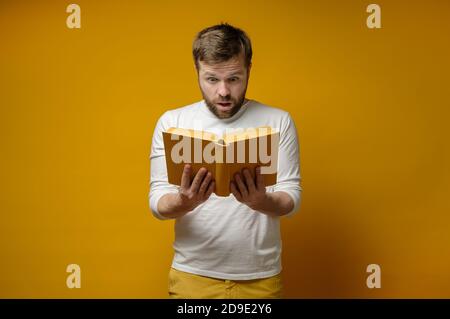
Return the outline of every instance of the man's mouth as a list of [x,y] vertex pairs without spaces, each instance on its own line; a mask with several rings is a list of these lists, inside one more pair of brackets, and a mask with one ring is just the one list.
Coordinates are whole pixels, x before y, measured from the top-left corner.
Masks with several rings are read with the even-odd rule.
[[233,104],[230,102],[223,102],[219,103],[216,103],[222,107],[227,108],[225,107],[229,107]]

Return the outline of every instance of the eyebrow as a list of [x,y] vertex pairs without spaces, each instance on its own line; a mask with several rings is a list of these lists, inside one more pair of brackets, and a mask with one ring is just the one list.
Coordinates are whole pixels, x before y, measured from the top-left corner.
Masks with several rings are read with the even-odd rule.
[[[238,72],[234,72],[228,76],[242,75],[244,73],[241,71],[236,71]],[[208,76],[216,76],[216,74],[208,71],[203,75]]]

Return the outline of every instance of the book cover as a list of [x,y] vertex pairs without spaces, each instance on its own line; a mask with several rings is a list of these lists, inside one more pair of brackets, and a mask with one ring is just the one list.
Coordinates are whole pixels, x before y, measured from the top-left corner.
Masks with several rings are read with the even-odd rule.
[[163,132],[163,137],[168,177],[168,182],[175,185],[180,185],[183,171],[185,164],[190,164],[192,168],[191,180],[202,166],[211,172],[216,184],[215,194],[219,196],[229,196],[231,192],[229,186],[235,173],[240,172],[245,168],[249,169],[255,179],[255,168],[261,165],[261,173],[264,177],[265,186],[275,185],[277,178],[277,172],[279,137],[279,131],[268,126],[242,129],[218,136],[210,132],[197,130],[172,127]]

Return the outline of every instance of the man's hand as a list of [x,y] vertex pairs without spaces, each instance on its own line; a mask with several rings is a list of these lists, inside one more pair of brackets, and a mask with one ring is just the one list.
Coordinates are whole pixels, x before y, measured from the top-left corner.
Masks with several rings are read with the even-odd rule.
[[264,202],[266,195],[266,190],[263,176],[260,172],[260,167],[256,167],[255,171],[256,183],[253,179],[250,173],[249,169],[245,168],[242,173],[243,174],[236,173],[233,180],[230,185],[230,189],[232,193],[238,201],[243,203],[255,210]]
[[178,194],[177,203],[189,211],[193,209],[208,199],[214,190],[215,186],[215,182],[212,178],[212,174],[207,169],[203,167],[198,171],[191,184],[190,178],[192,169],[190,165],[186,164],[182,175],[180,188]]
[[182,175],[180,188],[178,193],[171,193],[163,195],[158,202],[158,212],[163,216],[167,218],[177,218],[182,216],[191,211],[209,198],[215,188],[215,182],[212,178],[212,174],[202,167],[197,173],[191,182],[190,178],[192,169],[190,165],[186,164]]
[[266,190],[263,176],[260,171],[260,167],[256,167],[255,174],[256,184],[248,169],[244,169],[242,174],[236,173],[233,180],[230,184],[230,189],[232,193],[239,202],[243,203],[252,209],[273,217],[278,217],[287,214],[293,210],[294,206],[294,202],[288,193],[281,191],[266,193]]

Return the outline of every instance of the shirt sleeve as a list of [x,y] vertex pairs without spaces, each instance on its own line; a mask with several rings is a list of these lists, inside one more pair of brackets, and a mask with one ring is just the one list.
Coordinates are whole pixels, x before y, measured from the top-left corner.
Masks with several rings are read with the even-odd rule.
[[162,220],[171,219],[161,215],[158,210],[158,202],[163,195],[170,193],[177,193],[179,188],[180,187],[168,183],[167,171],[164,147],[162,133],[165,130],[169,127],[169,113],[167,112],[161,116],[156,125],[153,133],[150,157],[150,180],[149,203],[150,209],[155,217]]
[[290,195],[293,200],[294,204],[292,211],[283,216],[292,216],[300,209],[301,195],[302,190],[301,185],[299,145],[296,126],[289,113],[284,116],[280,134],[280,139],[278,159],[278,163],[277,182],[274,187],[274,191],[283,191]]

